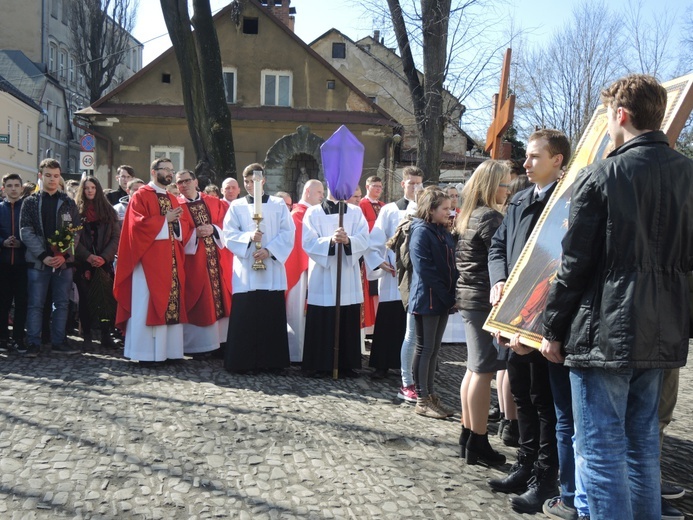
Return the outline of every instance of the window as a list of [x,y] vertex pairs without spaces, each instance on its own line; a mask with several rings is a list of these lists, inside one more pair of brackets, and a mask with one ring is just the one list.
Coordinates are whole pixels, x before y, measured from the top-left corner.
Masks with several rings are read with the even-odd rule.
[[14,124],[13,120],[12,118],[8,118],[7,128],[8,140],[8,146],[14,146],[13,140],[12,137],[12,132]]
[[59,12],[60,8],[60,0],[53,0],[52,2],[51,11],[51,15],[52,17],[57,19],[58,17]]
[[346,57],[346,44],[344,43],[332,43],[332,58],[339,59],[345,59]]
[[59,76],[62,80],[66,78],[66,72],[67,54],[65,51],[61,51],[59,55]]
[[50,100],[49,99],[46,103],[46,124],[49,128],[53,126],[52,111],[52,104]]
[[330,90],[334,90],[336,85],[335,80],[327,80],[327,89]]
[[262,71],[262,79],[261,104],[269,106],[291,106],[292,96],[292,73],[289,71]]
[[178,171],[184,168],[184,147],[160,146],[155,145],[151,147],[150,162],[162,157],[166,157],[170,159],[173,165],[174,170]]
[[23,150],[22,139],[23,130],[22,126],[23,126],[21,122],[17,122],[17,146],[18,150]]
[[62,128],[61,110],[60,106],[56,105],[55,108],[55,124],[57,131],[60,131]]
[[226,101],[227,103],[232,104],[236,102],[236,74],[237,72],[235,68],[226,68],[226,66],[223,70],[223,77],[225,93]]
[[69,6],[69,2],[64,2],[63,8],[62,11],[62,16],[61,20],[64,25],[68,25]]
[[243,17],[243,34],[258,34],[259,28],[258,18],[253,18]]
[[170,84],[171,82],[171,74],[167,73],[162,73],[161,80],[162,83]]
[[49,50],[49,61],[48,66],[49,64],[49,72],[54,72],[56,69],[56,57],[57,49],[55,45],[51,44],[50,43]]
[[32,150],[31,133],[32,130],[31,127],[27,126],[26,137],[26,151],[28,154],[32,154]]
[[74,83],[75,79],[75,60],[72,54],[69,58],[68,79],[70,83]]

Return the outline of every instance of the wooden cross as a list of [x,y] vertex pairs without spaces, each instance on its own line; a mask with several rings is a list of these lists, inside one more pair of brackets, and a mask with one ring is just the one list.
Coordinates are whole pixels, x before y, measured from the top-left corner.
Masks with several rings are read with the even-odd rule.
[[492,159],[502,159],[502,137],[513,122],[515,99],[515,94],[508,96],[508,89],[510,72],[511,50],[509,47],[504,56],[500,86],[500,91],[493,96],[493,120],[487,134],[485,151],[490,153]]

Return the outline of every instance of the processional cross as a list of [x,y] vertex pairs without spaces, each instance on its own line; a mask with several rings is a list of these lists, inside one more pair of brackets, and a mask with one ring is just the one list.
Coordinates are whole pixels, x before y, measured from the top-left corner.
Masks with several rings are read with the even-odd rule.
[[492,159],[501,159],[507,157],[502,157],[502,137],[513,122],[515,99],[515,94],[508,96],[508,89],[510,73],[511,49],[508,48],[504,56],[499,93],[494,94],[493,99],[493,120],[487,134],[485,151],[490,153]]

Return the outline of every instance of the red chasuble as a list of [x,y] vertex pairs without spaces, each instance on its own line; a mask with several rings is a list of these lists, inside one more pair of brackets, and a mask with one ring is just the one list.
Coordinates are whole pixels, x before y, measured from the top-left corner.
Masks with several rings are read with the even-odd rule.
[[[166,220],[165,215],[168,210],[179,207],[178,201],[171,195],[157,193],[149,184],[140,189],[131,197],[122,227],[118,251],[118,258],[114,284],[114,296],[117,301],[116,327],[124,331],[131,314],[132,298],[132,279],[134,270],[138,262],[142,264],[150,295],[146,323],[147,327],[188,322],[184,305],[184,251],[183,242],[175,239],[173,235],[173,225],[169,223],[169,240],[155,240]],[[192,225],[185,211],[179,220],[180,229],[183,239],[189,236]]]
[[381,201],[377,201],[376,203],[371,202],[367,197],[363,197],[359,203],[359,207],[360,207],[366,219],[368,224],[369,232],[371,231],[374,225],[380,210],[385,204],[385,203]]
[[[198,239],[196,255],[185,255],[185,270],[187,274],[185,286],[185,304],[189,323],[202,327],[211,325],[220,319],[230,315],[231,303],[232,253],[226,248],[218,249],[213,236]],[[186,202],[184,197],[179,197],[179,201],[184,208],[185,213],[192,222],[195,227],[205,224],[213,224],[223,230],[223,220],[229,205],[220,199],[202,194],[196,202]]]
[[302,273],[308,269],[309,262],[309,258],[303,249],[302,242],[303,218],[308,208],[303,204],[297,204],[291,213],[296,229],[294,247],[285,264],[287,280],[287,295],[298,282]]

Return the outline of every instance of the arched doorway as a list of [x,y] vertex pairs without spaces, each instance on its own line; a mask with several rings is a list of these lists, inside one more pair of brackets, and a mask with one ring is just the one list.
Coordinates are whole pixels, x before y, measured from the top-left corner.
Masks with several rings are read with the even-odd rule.
[[286,191],[291,194],[293,202],[297,202],[302,195],[303,187],[308,180],[319,178],[320,167],[313,156],[305,153],[299,153],[290,158],[284,168],[285,174],[285,181]]

